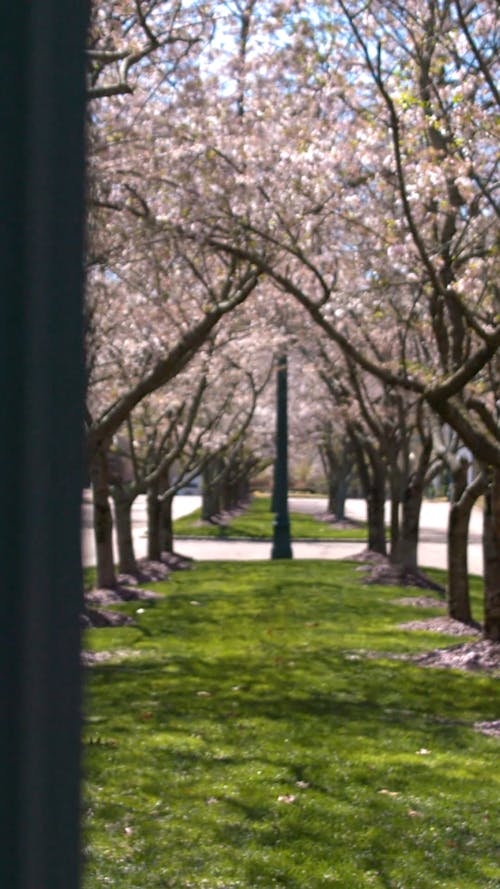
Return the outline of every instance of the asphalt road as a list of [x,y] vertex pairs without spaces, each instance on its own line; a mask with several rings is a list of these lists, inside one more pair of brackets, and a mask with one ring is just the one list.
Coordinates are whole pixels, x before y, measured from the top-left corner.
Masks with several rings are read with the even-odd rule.
[[[423,505],[421,516],[421,528],[419,548],[419,564],[424,567],[446,568],[446,530],[449,505],[445,502],[426,501]],[[269,542],[210,540],[180,540],[175,549],[183,554],[199,560],[266,560],[270,558],[271,546]],[[340,559],[355,555],[364,548],[363,542],[309,542],[297,541],[292,543],[294,558]],[[482,574],[483,568],[481,540],[482,517],[480,509],[474,509],[471,520],[468,551],[470,573]],[[82,557],[84,566],[95,564],[95,552],[92,527],[92,513],[89,495],[86,491],[82,511]],[[145,498],[139,497],[133,508],[134,541],[137,557],[143,557],[146,553],[146,509]],[[320,514],[325,511],[326,502],[324,498],[289,498],[289,508],[294,511],[302,511],[311,514]],[[192,494],[174,498],[174,519],[187,514],[200,505],[200,498]],[[347,500],[347,514],[349,518],[363,520],[366,515],[366,503],[361,500]]]

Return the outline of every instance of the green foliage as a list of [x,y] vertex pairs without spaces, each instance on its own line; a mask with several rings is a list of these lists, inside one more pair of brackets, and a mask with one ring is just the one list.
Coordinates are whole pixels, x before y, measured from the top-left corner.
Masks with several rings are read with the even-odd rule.
[[350,889],[497,889],[499,876],[494,857],[498,832],[498,741],[474,732],[474,721],[498,718],[493,678],[425,668],[393,657],[456,642],[454,638],[398,630],[398,624],[415,617],[415,609],[398,605],[395,588],[361,587],[354,566],[344,563],[288,561],[244,563],[200,563],[158,587],[166,596],[155,603],[129,603],[122,607],[136,618],[136,627],[89,631],[85,647],[111,652],[110,660],[87,670],[85,745],[85,888],[174,889],[256,889],[318,889],[329,886]]
[[[242,514],[229,519],[222,526],[201,521],[201,510],[198,509],[174,522],[174,536],[179,537],[223,537],[231,538],[272,539],[274,516],[270,509],[271,501],[269,497],[254,497],[247,510]],[[366,539],[366,525],[361,524],[348,528],[337,528],[332,524],[318,520],[312,516],[300,513],[290,512],[291,535],[293,539],[337,540],[342,539]]]

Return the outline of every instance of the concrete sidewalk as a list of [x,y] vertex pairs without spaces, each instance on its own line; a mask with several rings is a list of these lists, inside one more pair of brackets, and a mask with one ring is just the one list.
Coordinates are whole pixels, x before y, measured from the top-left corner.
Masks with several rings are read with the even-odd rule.
[[[253,561],[270,559],[272,544],[268,541],[185,539],[178,539],[175,543],[175,551],[198,560],[220,561],[229,560]],[[299,559],[327,559],[331,560],[349,558],[362,551],[365,547],[365,542],[347,541],[298,541],[292,543],[293,557]]]
[[[240,561],[270,560],[272,543],[263,541],[213,540],[192,539],[176,539],[175,544],[175,551],[197,560],[219,561]],[[352,558],[365,549],[366,543],[362,541],[292,541],[292,551],[294,559],[314,559],[335,560]],[[445,543],[429,542],[424,541],[419,544],[418,553],[419,565],[424,568],[429,567],[447,570],[447,548]],[[468,561],[469,573],[482,575],[483,569],[482,546],[476,542],[468,546]]]
[[[222,561],[240,560],[245,561],[270,560],[272,545],[270,541],[231,540],[217,539],[190,539],[175,540],[175,550],[197,560]],[[446,528],[449,503],[424,503],[418,558],[420,566],[447,569]],[[292,541],[293,557],[297,559],[318,559],[333,560],[353,557],[365,548],[364,541]],[[95,565],[95,548],[92,526],[91,508],[87,491],[82,510],[82,557],[84,566]],[[474,574],[483,575],[483,558],[479,532],[482,519],[480,512],[476,510],[473,517],[468,549],[469,571]],[[146,511],[144,498],[139,498],[133,510],[134,526],[134,545],[137,557],[142,559],[146,554]],[[324,513],[326,501],[323,497],[306,499],[290,498],[289,505],[291,511],[301,511],[313,514]],[[188,513],[200,505],[200,498],[192,495],[174,498],[174,519]],[[348,516],[363,521],[366,506],[363,501],[348,501]]]

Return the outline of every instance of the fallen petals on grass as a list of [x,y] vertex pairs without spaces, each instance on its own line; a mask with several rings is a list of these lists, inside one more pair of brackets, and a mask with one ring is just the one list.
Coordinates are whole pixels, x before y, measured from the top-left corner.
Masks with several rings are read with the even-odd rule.
[[288,795],[280,795],[278,798],[278,802],[286,804],[293,804],[296,800],[296,796],[292,794]]

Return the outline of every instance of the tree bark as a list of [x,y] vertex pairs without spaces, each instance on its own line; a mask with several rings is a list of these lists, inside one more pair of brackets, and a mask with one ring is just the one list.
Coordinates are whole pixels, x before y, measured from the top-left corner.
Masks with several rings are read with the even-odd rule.
[[492,474],[491,480],[485,495],[485,507],[483,537],[484,569],[484,588],[485,592],[484,607],[484,633],[487,638],[496,642],[500,641],[500,469],[495,469]]
[[469,524],[472,508],[477,498],[485,490],[485,478],[481,473],[467,486],[468,461],[463,461],[452,472],[453,485],[448,528],[448,577],[447,594],[448,612],[449,616],[464,623],[472,623],[472,617],[469,592],[468,554],[467,553]]
[[120,573],[136,575],[138,572],[138,568],[134,550],[132,528],[132,519],[131,514],[133,499],[122,491],[115,491],[113,495],[119,560],[119,569]]
[[148,559],[155,561],[159,561],[161,557],[160,540],[160,526],[161,504],[158,498],[159,488],[157,482],[148,489],[147,495],[148,541]]
[[391,473],[390,487],[391,505],[390,530],[390,562],[395,563],[399,543],[400,533],[400,519],[401,497],[401,483],[400,474],[392,468]]
[[320,449],[320,455],[326,479],[328,495],[327,512],[333,516],[335,513],[335,509],[337,485],[336,463],[333,450],[328,444],[324,443]]
[[94,532],[96,548],[97,572],[97,586],[105,588],[116,588],[117,580],[114,565],[113,542],[112,534],[113,528],[113,520],[109,500],[109,490],[107,464],[107,454],[105,450],[98,449],[91,463],[90,471],[93,495],[94,517]]
[[418,550],[419,524],[423,493],[423,486],[415,477],[411,477],[406,488],[403,503],[401,529],[394,555],[394,562],[401,565],[404,573],[418,573]]
[[453,503],[450,508],[448,531],[448,551],[447,555],[448,567],[447,602],[447,610],[450,617],[468,624],[472,621],[469,592],[467,548],[470,511],[461,510],[458,503]]
[[160,554],[164,552],[173,553],[174,549],[173,521],[172,514],[173,495],[167,497],[161,501],[160,511],[159,532],[159,546]]
[[336,485],[330,474],[327,479],[328,496],[327,505],[327,510],[328,514],[333,515],[335,514],[336,489]]
[[368,493],[367,502],[368,534],[368,547],[371,551],[379,553],[385,556],[387,553],[385,527],[385,470],[380,466],[373,470],[373,474]]
[[351,438],[361,486],[367,505],[368,539],[368,549],[385,556],[387,554],[385,528],[385,503],[386,471],[383,461],[377,457],[372,448],[369,452],[360,437],[351,431]]
[[240,476],[238,483],[237,490],[237,499],[238,503],[247,503],[250,498],[250,477],[248,473],[244,473],[246,474]]
[[220,482],[221,511],[229,511],[233,509],[235,505],[234,480],[231,469],[227,469]]
[[349,461],[344,450],[342,457],[337,456],[333,447],[326,443],[323,443],[320,452],[321,459],[326,478],[328,494],[327,512],[335,517],[337,521],[341,521],[345,519],[345,504],[347,496],[348,485],[352,467],[352,461]]
[[202,495],[201,518],[205,521],[210,521],[221,512],[220,486],[216,479],[220,470],[218,466],[214,465],[214,461],[210,461],[206,466],[203,472],[202,483]]
[[345,520],[345,509],[348,486],[348,473],[344,473],[339,476],[334,495],[333,504],[333,514],[335,515],[336,521],[341,521]]
[[391,497],[391,507],[390,530],[390,540],[391,542],[390,557],[391,563],[395,561],[396,554],[398,549],[400,536],[400,512],[401,502],[398,494],[394,493]]

